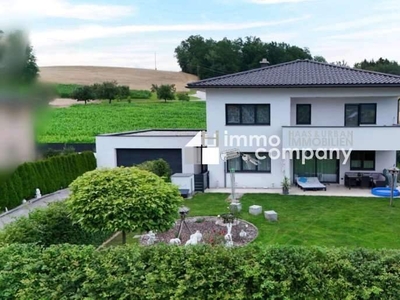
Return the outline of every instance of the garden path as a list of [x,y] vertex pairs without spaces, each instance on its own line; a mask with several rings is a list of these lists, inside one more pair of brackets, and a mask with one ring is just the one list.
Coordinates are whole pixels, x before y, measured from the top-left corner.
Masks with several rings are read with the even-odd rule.
[[0,229],[2,229],[5,225],[10,223],[23,216],[28,216],[31,211],[38,208],[45,207],[49,204],[53,202],[65,200],[69,196],[70,192],[69,189],[63,189],[51,194],[45,195],[38,199],[33,199],[26,202],[26,203],[19,206],[0,215]]

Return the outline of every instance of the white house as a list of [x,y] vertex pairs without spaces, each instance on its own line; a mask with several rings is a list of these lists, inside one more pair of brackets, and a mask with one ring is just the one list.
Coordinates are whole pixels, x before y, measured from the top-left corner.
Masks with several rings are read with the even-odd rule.
[[[398,127],[398,107],[400,92],[400,76],[391,75],[337,66],[306,60],[297,60],[291,62],[204,80],[188,84],[189,88],[205,89],[207,94],[207,132],[209,136],[218,132],[220,151],[236,148],[242,152],[253,155],[263,147],[276,160],[268,157],[257,166],[244,163],[240,158],[228,162],[228,166],[221,164],[208,166],[210,177],[210,187],[229,187],[230,183],[228,169],[235,168],[237,187],[269,188],[279,187],[285,175],[292,179],[297,176],[318,176],[321,181],[344,184],[344,175],[346,171],[369,172],[381,172],[396,163],[396,150],[400,148],[400,127]],[[341,153],[328,159],[309,158],[303,165],[301,158],[290,159],[290,152],[286,151],[284,160],[282,150],[298,148],[302,150],[341,149]],[[255,137],[251,140],[249,136],[266,137],[277,136],[267,145],[257,145]],[[343,151],[352,150],[349,159],[345,162]],[[238,141],[240,136],[242,143],[232,143]]]
[[[291,62],[189,83],[188,88],[205,90],[207,95],[207,137],[218,137],[219,152],[236,149],[257,159],[259,165],[247,164],[240,158],[208,165],[209,177],[209,188],[230,187],[229,169],[235,169],[236,187],[259,188],[279,188],[284,176],[293,179],[297,176],[318,177],[323,182],[344,184],[345,173],[349,171],[360,172],[381,172],[396,163],[396,150],[400,148],[400,126],[398,126],[400,86],[400,76],[379,73],[337,66],[306,60],[298,60]],[[167,135],[147,133],[152,139],[140,141],[136,133],[110,136],[98,136],[96,142],[98,166],[114,166],[121,165],[121,154],[126,156],[128,160],[125,164],[134,164],[141,161],[140,157],[151,149],[157,149],[153,156],[160,156],[161,149],[176,148],[175,156],[165,158],[173,165],[180,161],[181,168],[177,167],[176,172],[200,174],[203,170],[202,161],[191,164],[185,157],[185,144],[195,136],[194,130],[184,138],[176,136],[176,131],[169,130]],[[206,145],[210,150],[214,146],[212,141]],[[132,149],[124,154],[121,149]]]

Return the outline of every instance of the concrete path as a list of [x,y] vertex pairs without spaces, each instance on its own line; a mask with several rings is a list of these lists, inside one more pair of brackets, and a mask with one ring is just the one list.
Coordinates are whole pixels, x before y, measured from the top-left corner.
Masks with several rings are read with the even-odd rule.
[[45,207],[50,203],[64,200],[68,197],[70,193],[69,189],[63,189],[65,190],[60,190],[54,193],[42,196],[40,199],[33,199],[24,204],[19,206],[0,215],[0,230],[7,224],[12,222],[18,218],[24,216],[28,216],[31,211],[41,207]]

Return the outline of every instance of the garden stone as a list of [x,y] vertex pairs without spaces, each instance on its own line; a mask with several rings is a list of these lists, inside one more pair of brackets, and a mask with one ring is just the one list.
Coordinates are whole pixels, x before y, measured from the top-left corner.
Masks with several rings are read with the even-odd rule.
[[253,205],[249,207],[249,213],[253,215],[260,215],[262,212],[262,207],[258,205]]
[[230,206],[230,211],[233,212],[240,212],[242,208],[242,207],[241,203],[231,203]]
[[266,220],[271,221],[276,221],[278,220],[278,216],[277,212],[276,212],[272,210],[268,211],[265,211],[264,214]]
[[181,240],[178,238],[174,238],[176,239],[171,239],[169,242],[170,244],[175,245],[181,245]]

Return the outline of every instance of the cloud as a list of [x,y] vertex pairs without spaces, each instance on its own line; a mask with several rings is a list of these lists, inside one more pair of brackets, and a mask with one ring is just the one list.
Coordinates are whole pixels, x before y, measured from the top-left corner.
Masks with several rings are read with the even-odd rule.
[[3,22],[6,20],[17,21],[21,21],[31,20],[49,17],[64,18],[86,20],[106,20],[120,17],[129,16],[135,12],[135,8],[131,6],[109,4],[78,4],[72,3],[66,0],[0,0],[0,18]]
[[385,23],[389,21],[398,20],[399,16],[398,14],[390,14],[386,15],[376,15],[345,22],[341,22],[318,27],[313,30],[318,31],[337,31],[348,30],[350,29],[363,27],[375,24],[381,23]]
[[81,42],[87,40],[121,36],[126,34],[145,33],[156,32],[154,33],[169,32],[193,32],[216,31],[231,31],[258,28],[281,25],[300,21],[309,18],[309,16],[303,16],[303,17],[271,21],[267,21],[239,23],[200,23],[168,25],[142,25],[112,26],[89,25],[68,29],[60,29],[37,32],[32,32],[30,36],[33,46],[45,46],[57,44],[67,44]]
[[257,4],[267,4],[265,5],[272,4],[291,3],[298,3],[308,1],[313,1],[311,0],[248,0],[249,2]]
[[382,37],[386,35],[391,35],[394,33],[400,32],[400,27],[392,27],[388,28],[382,28],[378,29],[366,30],[354,32],[344,34],[329,36],[328,35],[327,39],[334,40],[353,40],[357,39],[370,40],[368,41],[374,40],[378,37]]

